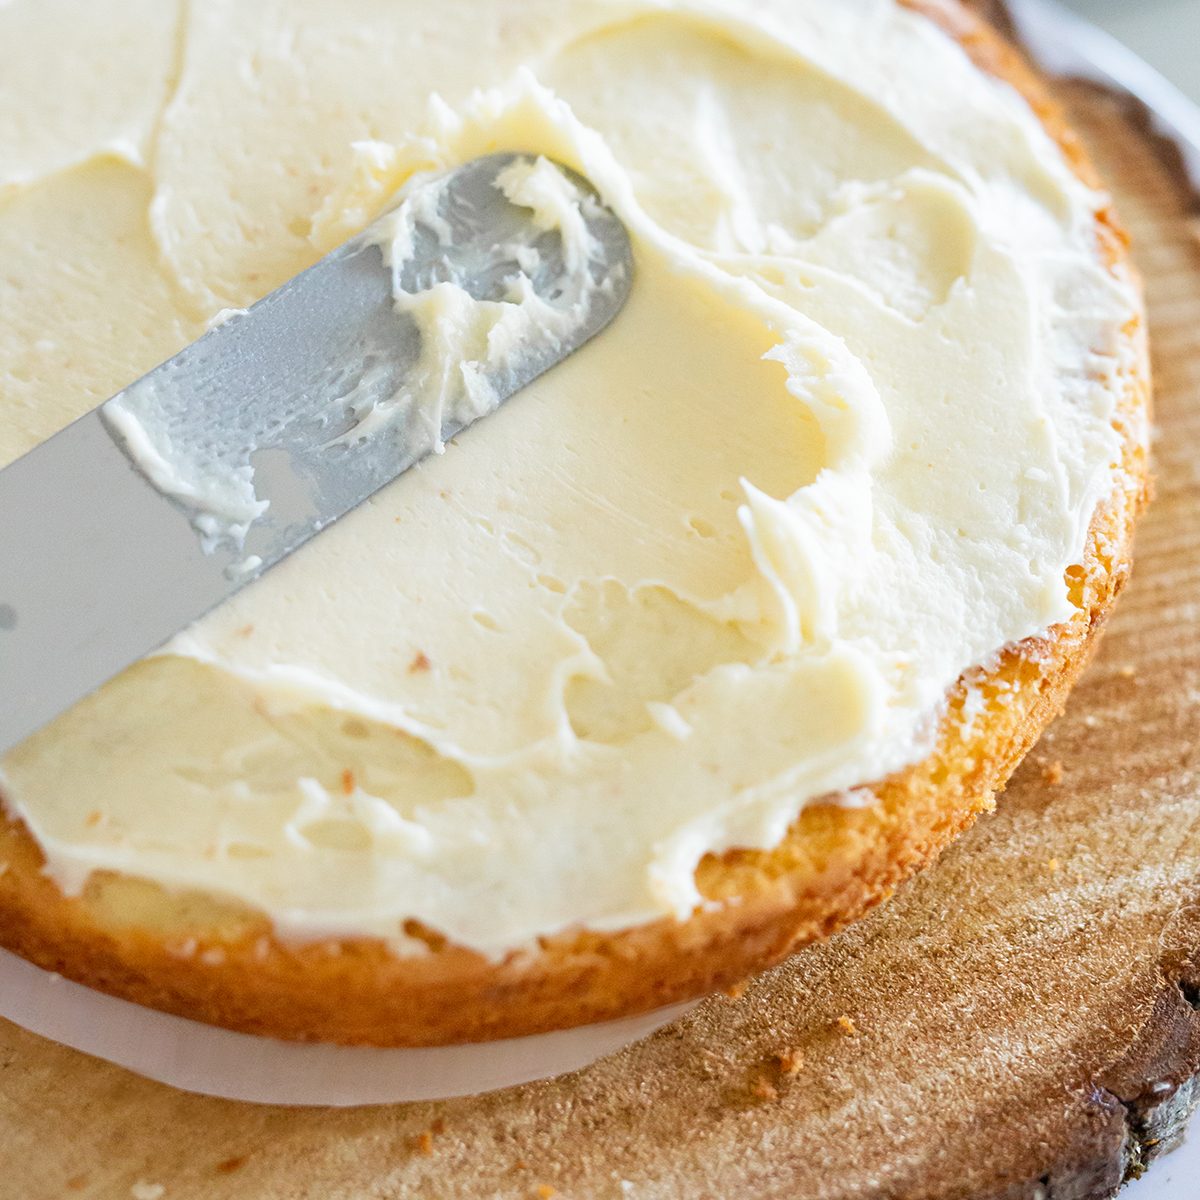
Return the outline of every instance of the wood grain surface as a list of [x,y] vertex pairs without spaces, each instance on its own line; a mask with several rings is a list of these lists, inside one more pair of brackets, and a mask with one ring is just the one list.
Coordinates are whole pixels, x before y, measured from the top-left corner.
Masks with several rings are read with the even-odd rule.
[[1072,86],[1064,94],[1114,189],[1148,285],[1158,381],[1157,499],[1140,529],[1136,569],[1097,663],[992,814],[881,911],[831,942],[806,951],[747,986],[739,998],[718,997],[651,1039],[574,1076],[475,1099],[359,1110],[291,1110],[241,1105],[178,1093],[0,1023],[0,1199],[5,1200],[367,1200],[406,1197],[780,1198],[822,1200],[1086,1200],[1108,1196],[1146,1160],[1170,1145],[1194,1100],[1192,1079],[1200,1065],[1200,573],[1200,241],[1180,183],[1126,113],[1101,93]]

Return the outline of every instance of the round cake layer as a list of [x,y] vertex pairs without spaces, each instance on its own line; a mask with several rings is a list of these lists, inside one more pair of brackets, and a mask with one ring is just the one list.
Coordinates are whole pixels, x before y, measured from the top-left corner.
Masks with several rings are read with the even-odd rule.
[[[606,335],[262,582],[9,755],[2,767],[11,823],[0,851],[0,941],[42,963],[132,998],[243,1029],[386,1044],[452,1041],[557,1027],[650,1007],[730,982],[860,915],[982,811],[1065,695],[1126,572],[1133,514],[1142,492],[1148,390],[1139,302],[1119,236],[1075,146],[1015,59],[953,6],[827,5],[529,5],[518,21],[483,1],[407,13],[404,31],[342,11],[287,32],[213,3],[190,14],[180,64],[146,76],[102,137],[64,97],[54,136],[27,148],[0,214],[25,308],[0,345],[9,457],[184,342],[223,308],[243,306],[370,218],[405,181],[500,148],[545,153],[587,174],[630,228],[639,276],[628,309]],[[50,314],[66,307],[101,354],[80,394],[77,363],[52,344]],[[407,49],[416,66],[400,79],[372,73]],[[47,270],[62,255],[82,265],[64,278]]]

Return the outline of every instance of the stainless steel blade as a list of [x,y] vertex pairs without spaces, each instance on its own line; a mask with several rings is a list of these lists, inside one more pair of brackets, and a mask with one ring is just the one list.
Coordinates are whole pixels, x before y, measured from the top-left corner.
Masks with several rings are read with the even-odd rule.
[[[408,468],[432,447],[402,421],[372,437],[348,437],[363,411],[395,395],[422,351],[417,327],[397,319],[393,287],[415,293],[453,276],[477,299],[503,300],[519,265],[503,249],[517,241],[536,250],[523,264],[535,292],[551,304],[587,271],[591,278],[586,316],[560,343],[540,342],[487,378],[497,396],[508,397],[594,336],[619,312],[632,284],[632,257],[625,229],[583,180],[560,167],[587,199],[581,208],[595,249],[586,262],[572,264],[558,233],[532,227],[530,211],[506,201],[494,181],[517,155],[492,155],[427,185],[439,188],[434,221],[415,225],[414,252],[395,273],[385,264],[374,229],[353,240],[0,472],[0,755],[65,709],[244,586]],[[183,496],[166,496],[134,463],[114,419],[117,405],[149,388],[167,426],[204,412],[204,433],[218,455],[254,430],[253,491],[268,507],[239,540],[201,535],[202,513]],[[471,421],[467,419],[432,432],[447,441]]]
[[1040,67],[1049,74],[1087,79],[1132,98],[1145,110],[1156,133],[1176,144],[1193,187],[1200,193],[1200,107],[1165,77],[1118,40],[1056,0],[1004,0],[1020,40]]

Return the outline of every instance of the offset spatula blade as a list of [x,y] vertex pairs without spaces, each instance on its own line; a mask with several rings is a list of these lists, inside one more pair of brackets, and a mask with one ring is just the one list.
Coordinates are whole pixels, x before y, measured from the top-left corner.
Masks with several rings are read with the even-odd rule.
[[[574,189],[589,248],[582,259],[556,228],[535,225],[530,209],[508,201],[496,179],[522,156],[493,154],[409,191],[400,209],[0,472],[0,755],[260,575],[490,409],[583,345],[619,313],[632,283],[632,256],[625,228],[578,175],[556,168]],[[486,374],[487,405],[438,413],[434,427],[421,404],[395,405],[398,394],[411,402],[423,349],[420,326],[398,309],[398,294],[420,294],[450,279],[478,300],[512,303],[523,287],[537,295],[555,336],[537,337]],[[215,497],[201,495],[188,477],[174,478],[158,452],[186,427],[195,441],[196,413],[203,414],[202,458],[234,482]],[[403,228],[408,252],[402,262],[384,250]],[[569,301],[578,319],[559,319]]]

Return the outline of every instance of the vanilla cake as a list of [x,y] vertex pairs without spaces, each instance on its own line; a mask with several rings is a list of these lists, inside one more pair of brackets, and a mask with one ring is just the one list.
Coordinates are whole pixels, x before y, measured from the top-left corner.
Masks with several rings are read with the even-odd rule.
[[[288,4],[11,1],[0,21],[0,464],[22,453],[360,230],[415,184],[483,154],[516,150],[565,164],[588,178],[630,231],[637,277],[626,309],[602,335],[245,591],[13,750],[0,765],[0,945],[71,978],[154,1007],[252,1033],[375,1045],[448,1044],[550,1030],[646,1011],[730,984],[860,917],[987,809],[1083,668],[1129,570],[1133,521],[1145,495],[1149,383],[1142,304],[1121,231],[1077,141],[1016,54],[951,0],[408,0],[295,0]],[[477,333],[472,370],[492,354],[488,315],[457,299]]]

